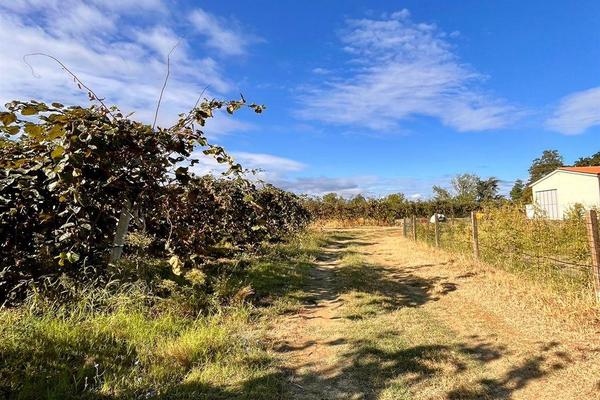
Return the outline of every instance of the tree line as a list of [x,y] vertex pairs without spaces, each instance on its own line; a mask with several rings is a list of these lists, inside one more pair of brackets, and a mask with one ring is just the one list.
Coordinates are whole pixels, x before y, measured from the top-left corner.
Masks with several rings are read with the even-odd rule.
[[[565,166],[563,158],[557,150],[545,150],[540,157],[534,159],[528,170],[529,176],[526,182],[520,179],[516,180],[507,197],[500,193],[500,181],[494,177],[482,178],[475,174],[468,173],[460,174],[452,178],[450,188],[446,188],[436,185],[432,186],[432,197],[428,199],[409,200],[403,193],[394,193],[378,198],[366,198],[362,194],[348,199],[333,193],[327,194],[321,197],[305,199],[306,206],[315,219],[355,221],[362,219],[370,223],[380,223],[389,224],[398,219],[416,215],[422,217],[427,217],[437,213],[441,213],[449,217],[467,217],[471,211],[479,209],[486,205],[501,205],[511,202],[517,204],[524,204],[532,201],[531,189],[529,185],[558,168]],[[588,157],[580,157],[573,166],[600,166],[600,151]]]

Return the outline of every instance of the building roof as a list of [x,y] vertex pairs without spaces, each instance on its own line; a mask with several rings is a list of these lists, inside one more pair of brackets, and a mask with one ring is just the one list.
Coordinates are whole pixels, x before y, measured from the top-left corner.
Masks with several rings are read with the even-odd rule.
[[600,166],[593,166],[589,167],[560,167],[544,176],[536,181],[529,184],[530,187],[538,183],[555,174],[560,171],[575,173],[587,174],[596,175],[600,177]]
[[600,166],[592,166],[588,167],[562,167],[558,169],[564,171],[580,173],[593,174],[600,175]]

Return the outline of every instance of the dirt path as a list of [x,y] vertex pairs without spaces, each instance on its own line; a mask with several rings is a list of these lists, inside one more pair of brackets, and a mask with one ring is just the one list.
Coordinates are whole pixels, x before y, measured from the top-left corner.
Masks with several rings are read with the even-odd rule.
[[290,382],[289,397],[299,399],[600,399],[600,331],[594,324],[575,324],[572,319],[561,319],[542,299],[543,295],[535,288],[504,272],[466,262],[403,239],[399,230],[363,229],[335,232],[319,258],[307,287],[309,299],[298,314],[286,317],[280,322],[275,349],[281,356]]

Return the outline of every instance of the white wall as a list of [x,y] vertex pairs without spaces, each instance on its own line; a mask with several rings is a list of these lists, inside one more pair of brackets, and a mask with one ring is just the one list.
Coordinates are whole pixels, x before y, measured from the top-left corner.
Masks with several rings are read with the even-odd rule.
[[583,204],[587,208],[595,207],[600,207],[600,180],[598,176],[589,174],[574,173],[560,170],[548,177],[531,186],[534,193],[533,197],[535,202],[535,192],[539,191],[556,189],[559,206],[559,215],[564,217],[564,212],[577,203]]

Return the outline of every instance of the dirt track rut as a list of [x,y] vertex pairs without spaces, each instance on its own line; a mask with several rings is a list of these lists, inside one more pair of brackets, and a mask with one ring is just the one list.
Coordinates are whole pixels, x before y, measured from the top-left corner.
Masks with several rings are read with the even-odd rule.
[[598,326],[561,318],[535,295],[537,290],[508,273],[468,262],[402,238],[401,231],[392,229],[362,229],[336,232],[318,260],[307,288],[309,297],[301,311],[282,320],[275,349],[280,354],[289,377],[291,397],[297,399],[392,399],[401,398],[436,399],[600,399],[600,335]]

